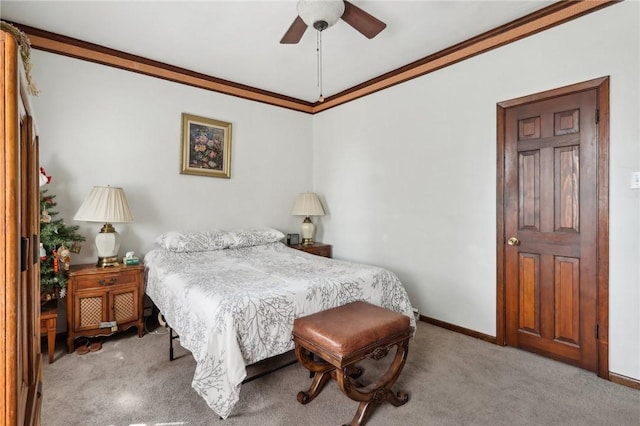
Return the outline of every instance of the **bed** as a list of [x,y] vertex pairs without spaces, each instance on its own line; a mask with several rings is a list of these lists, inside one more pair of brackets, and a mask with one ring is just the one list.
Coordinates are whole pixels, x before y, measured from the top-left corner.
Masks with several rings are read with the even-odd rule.
[[285,235],[274,229],[223,231],[167,232],[156,239],[157,246],[145,256],[146,280],[146,293],[162,313],[167,322],[180,337],[180,345],[191,352],[197,364],[192,383],[194,389],[221,418],[228,418],[239,398],[240,388],[248,365],[293,350],[291,335],[293,319],[354,301],[363,300],[408,315],[415,329],[415,321],[408,295],[395,274],[383,268],[321,257],[290,248],[280,241]]

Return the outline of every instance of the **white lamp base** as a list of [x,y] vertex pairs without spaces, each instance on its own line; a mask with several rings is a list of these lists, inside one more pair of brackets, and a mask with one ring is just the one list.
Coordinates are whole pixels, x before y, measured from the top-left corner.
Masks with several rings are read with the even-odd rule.
[[306,216],[301,227],[301,232],[302,244],[305,245],[313,244],[313,238],[315,230],[315,225],[311,221],[310,217]]
[[117,260],[117,256],[120,245],[120,237],[111,224],[106,223],[102,228],[99,234],[97,234],[95,240],[98,256],[97,266],[102,267],[115,266],[119,265]]

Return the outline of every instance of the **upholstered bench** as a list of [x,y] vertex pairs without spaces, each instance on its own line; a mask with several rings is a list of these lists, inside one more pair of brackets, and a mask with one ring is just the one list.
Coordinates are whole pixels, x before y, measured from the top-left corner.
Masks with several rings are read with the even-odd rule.
[[[358,301],[294,320],[293,333],[296,357],[303,366],[314,374],[312,383],[308,391],[300,391],[297,396],[299,403],[306,404],[313,400],[322,390],[330,378],[335,379],[343,393],[360,404],[350,425],[363,425],[373,410],[385,400],[396,406],[404,405],[408,400],[408,394],[400,391],[394,394],[391,389],[401,372],[406,360],[410,335],[410,321],[408,316],[366,302]],[[363,371],[354,364],[368,357],[377,361],[385,356],[396,345],[396,355],[387,370],[376,382],[365,386],[355,381]]]

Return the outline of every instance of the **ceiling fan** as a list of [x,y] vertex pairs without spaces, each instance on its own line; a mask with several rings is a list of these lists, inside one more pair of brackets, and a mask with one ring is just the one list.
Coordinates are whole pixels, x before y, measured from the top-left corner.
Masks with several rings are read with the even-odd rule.
[[299,42],[308,26],[311,26],[320,32],[332,26],[340,19],[346,22],[369,39],[373,38],[385,28],[386,24],[348,1],[344,0],[299,0],[297,6],[298,15],[280,41],[281,44],[295,44]]

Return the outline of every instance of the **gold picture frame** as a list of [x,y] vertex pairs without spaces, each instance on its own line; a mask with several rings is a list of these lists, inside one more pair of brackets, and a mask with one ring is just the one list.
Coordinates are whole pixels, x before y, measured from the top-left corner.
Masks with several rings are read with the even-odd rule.
[[228,122],[182,113],[182,145],[181,174],[186,174],[215,177],[230,178],[231,140],[232,125]]

